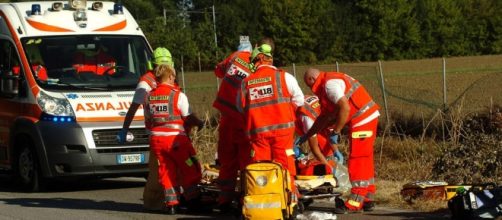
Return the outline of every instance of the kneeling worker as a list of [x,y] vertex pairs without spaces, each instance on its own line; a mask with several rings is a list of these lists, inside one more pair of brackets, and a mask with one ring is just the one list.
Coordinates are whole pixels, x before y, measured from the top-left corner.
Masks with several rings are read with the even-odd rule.
[[195,150],[184,128],[189,129],[195,126],[202,128],[203,122],[191,113],[186,95],[179,90],[175,83],[176,72],[172,66],[161,64],[156,67],[154,71],[156,77],[159,83],[157,87],[150,92],[145,101],[145,121],[148,121],[151,126],[150,146],[153,152],[158,159],[159,165],[159,181],[164,188],[164,201],[169,214],[176,214],[176,207],[179,203],[178,198],[179,193],[175,187],[178,173],[182,173],[181,180],[182,178],[183,195],[190,208],[201,208],[196,206],[199,204],[200,192],[197,185],[201,180],[201,168],[196,156]]

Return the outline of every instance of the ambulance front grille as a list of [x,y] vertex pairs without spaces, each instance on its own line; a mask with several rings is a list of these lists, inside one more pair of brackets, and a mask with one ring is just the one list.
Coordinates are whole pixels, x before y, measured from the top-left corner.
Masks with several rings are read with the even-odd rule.
[[140,145],[144,146],[149,144],[149,139],[145,129],[141,128],[132,128],[128,130],[135,136],[132,142],[127,142],[124,144],[119,144],[116,139],[116,136],[120,130],[120,129],[95,130],[94,129],[92,133],[93,139],[97,148],[108,147],[115,147],[127,145],[128,146],[136,146]]

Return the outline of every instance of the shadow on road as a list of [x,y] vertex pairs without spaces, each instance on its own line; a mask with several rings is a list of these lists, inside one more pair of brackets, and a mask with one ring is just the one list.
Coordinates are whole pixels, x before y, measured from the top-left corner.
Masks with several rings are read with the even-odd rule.
[[[40,193],[62,192],[85,191],[115,189],[133,188],[140,187],[144,187],[146,180],[143,178],[133,178],[129,177],[125,178],[106,178],[106,179],[94,177],[87,178],[81,178],[61,179],[53,180],[47,183],[45,188]],[[0,176],[0,192],[26,192],[20,188],[18,184],[17,184],[6,176]]]
[[383,213],[376,211],[378,212],[372,213],[365,213],[364,215],[370,217],[368,216],[372,216],[376,217],[373,219],[390,219],[391,217],[395,218],[398,217],[399,219],[408,220],[447,220],[451,219],[449,215],[445,210],[445,212],[423,213],[425,212],[404,211],[398,212],[400,211],[388,212]]
[[112,201],[97,201],[86,199],[57,198],[2,198],[1,201],[8,205],[17,205],[25,207],[50,208],[64,209],[87,210],[103,210],[125,212],[144,212],[142,204],[129,203],[125,203]]

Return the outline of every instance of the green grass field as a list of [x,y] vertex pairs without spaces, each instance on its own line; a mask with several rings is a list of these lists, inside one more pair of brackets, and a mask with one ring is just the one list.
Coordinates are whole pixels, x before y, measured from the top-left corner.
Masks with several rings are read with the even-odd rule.
[[[443,73],[442,58],[431,59],[396,61],[383,61],[382,65],[388,110],[389,114],[396,113],[407,115],[412,114],[426,117],[443,108]],[[464,102],[464,110],[468,112],[475,112],[485,109],[494,103],[502,103],[502,55],[495,55],[491,56],[461,57],[446,58],[447,105],[452,106],[462,101]],[[194,111],[199,114],[204,114],[209,111],[212,115],[216,113],[211,106],[216,94],[218,81],[211,71],[204,72],[184,72],[184,87]],[[381,78],[377,62],[368,62],[364,63],[344,63],[339,65],[339,70],[348,74],[361,81],[376,101],[382,108],[382,114],[384,114],[384,101],[382,93]],[[306,95],[312,92],[303,84],[303,74],[308,66],[295,66],[282,67],[292,74],[296,73],[297,78]],[[336,71],[336,65],[312,65],[324,71]],[[182,76],[179,83],[183,85]]]

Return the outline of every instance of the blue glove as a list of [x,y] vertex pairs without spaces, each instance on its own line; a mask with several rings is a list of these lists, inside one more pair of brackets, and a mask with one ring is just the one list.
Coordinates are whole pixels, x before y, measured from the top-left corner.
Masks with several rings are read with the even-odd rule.
[[298,137],[295,139],[294,146],[298,146],[304,143],[307,139],[308,138],[304,135],[303,135],[299,137]]
[[344,164],[344,157],[342,153],[338,150],[337,149],[334,153],[334,156],[337,162],[337,163],[342,164]]
[[299,145],[295,145],[294,147],[293,145],[293,149],[295,156],[295,158],[299,158],[302,152],[301,151]]
[[122,128],[118,133],[116,137],[117,142],[120,144],[121,144],[125,143],[128,131],[126,130],[128,129]]
[[329,138],[330,139],[330,143],[333,144],[339,144],[340,138],[340,134],[338,133],[332,133]]

